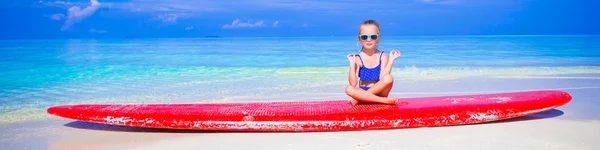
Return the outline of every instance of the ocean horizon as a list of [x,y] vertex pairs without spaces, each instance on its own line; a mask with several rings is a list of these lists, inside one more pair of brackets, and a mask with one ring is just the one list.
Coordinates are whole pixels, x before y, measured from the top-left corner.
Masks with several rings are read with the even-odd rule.
[[[0,41],[29,40],[56,40],[79,39],[95,39],[99,40],[106,39],[177,39],[216,38],[312,38],[316,37],[320,38],[333,37],[349,37],[353,38],[357,35],[347,34],[349,35],[312,35],[314,36],[306,35],[296,35],[284,36],[280,35],[266,36],[239,35],[235,36],[225,35],[204,35],[182,36],[181,35],[175,36],[159,36],[155,37],[149,36],[116,36],[112,35],[108,36],[101,35],[91,36],[53,37],[53,38],[44,37],[46,38],[18,38],[14,37],[10,38],[0,38]],[[414,35],[381,35],[387,37],[516,37],[520,36],[524,37],[547,36],[600,36],[600,34],[426,34],[424,35],[416,34]]]

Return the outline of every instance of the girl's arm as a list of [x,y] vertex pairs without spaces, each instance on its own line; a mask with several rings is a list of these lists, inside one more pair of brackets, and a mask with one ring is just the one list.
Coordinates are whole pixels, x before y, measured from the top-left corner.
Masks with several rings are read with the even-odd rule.
[[354,54],[350,54],[346,57],[348,57],[350,63],[349,66],[349,70],[348,79],[350,86],[356,87],[358,81],[357,78],[358,71],[357,69],[356,58]]
[[397,50],[392,50],[390,53],[389,58],[385,57],[382,60],[382,64],[386,65],[383,67],[382,72],[380,75],[380,79],[383,75],[390,74],[393,67],[394,60],[400,56],[400,52]]

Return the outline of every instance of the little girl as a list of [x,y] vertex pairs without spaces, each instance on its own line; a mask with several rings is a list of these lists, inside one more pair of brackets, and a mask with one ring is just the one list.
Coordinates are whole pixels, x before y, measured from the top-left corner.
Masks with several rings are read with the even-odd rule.
[[352,53],[346,56],[350,62],[349,77],[348,77],[350,85],[345,89],[346,94],[351,97],[350,102],[355,105],[361,102],[392,104],[396,103],[395,98],[389,98],[388,96],[393,85],[393,78],[390,74],[394,60],[400,56],[400,52],[397,50],[392,50],[389,56],[382,51],[378,51],[377,46],[381,38],[378,23],[372,20],[368,20],[360,24],[357,40],[361,43],[362,48],[358,55]]

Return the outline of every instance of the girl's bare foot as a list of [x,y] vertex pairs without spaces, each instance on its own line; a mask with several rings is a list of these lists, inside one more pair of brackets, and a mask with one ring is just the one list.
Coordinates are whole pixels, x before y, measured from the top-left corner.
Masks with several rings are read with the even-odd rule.
[[359,101],[355,100],[354,98],[350,98],[349,101],[352,105],[356,105],[359,104]]
[[387,104],[397,104],[397,102],[396,98],[388,98]]

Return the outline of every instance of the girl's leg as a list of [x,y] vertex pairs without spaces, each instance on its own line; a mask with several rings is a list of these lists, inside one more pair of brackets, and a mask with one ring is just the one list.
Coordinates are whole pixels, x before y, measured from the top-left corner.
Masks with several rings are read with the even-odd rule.
[[376,95],[383,97],[388,97],[390,92],[391,92],[391,91],[393,84],[391,85],[382,91],[382,92]]
[[389,75],[391,74],[385,74],[380,81],[376,83],[372,86],[370,88],[368,91],[369,92],[382,97],[388,97],[390,91],[391,91],[393,84],[394,81],[393,76]]
[[381,97],[374,94],[366,91],[357,87],[349,86],[348,86],[345,91],[346,91],[346,94],[352,98],[350,101],[351,101],[351,103],[355,104],[356,101],[354,102],[351,100],[353,99],[361,102],[381,103],[388,104],[395,104],[396,102],[396,100],[392,98]]

